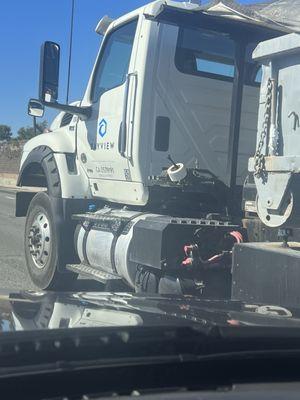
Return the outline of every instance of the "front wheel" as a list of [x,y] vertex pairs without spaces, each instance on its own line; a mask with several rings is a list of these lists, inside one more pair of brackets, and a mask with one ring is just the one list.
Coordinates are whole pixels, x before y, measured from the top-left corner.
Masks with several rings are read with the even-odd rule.
[[70,246],[73,246],[73,235],[72,228],[69,232],[65,232],[67,224],[63,223],[61,216],[54,212],[49,195],[41,191],[33,197],[28,209],[25,227],[25,256],[28,271],[32,281],[38,288],[52,290],[70,290],[78,275],[65,271],[65,264],[73,260],[67,260],[70,250]]

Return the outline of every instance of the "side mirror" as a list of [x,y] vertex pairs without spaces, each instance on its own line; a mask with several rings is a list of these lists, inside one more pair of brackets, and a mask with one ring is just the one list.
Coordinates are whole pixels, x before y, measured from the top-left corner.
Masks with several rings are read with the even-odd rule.
[[60,59],[60,47],[57,43],[46,41],[42,46],[41,50],[40,69],[39,95],[39,99],[43,102],[45,101],[50,102],[56,102],[58,98],[59,69]]
[[92,106],[76,106],[65,104],[61,104],[57,102],[58,97],[60,53],[60,47],[57,43],[46,41],[42,46],[41,50],[40,69],[39,92],[39,100],[31,99],[28,106],[28,114],[35,117],[42,117],[44,112],[44,106],[77,115],[82,119],[85,120],[91,117],[92,113]]
[[39,101],[34,99],[30,99],[28,105],[28,115],[35,117],[43,117],[44,113],[44,105]]

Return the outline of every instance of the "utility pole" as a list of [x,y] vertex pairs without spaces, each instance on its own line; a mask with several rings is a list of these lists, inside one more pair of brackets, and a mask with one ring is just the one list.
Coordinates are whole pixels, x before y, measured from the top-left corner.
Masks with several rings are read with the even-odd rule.
[[33,125],[35,135],[37,132],[37,127],[36,118],[37,117],[33,116]]
[[69,47],[69,51],[68,70],[67,85],[66,104],[70,103],[69,102],[69,96],[70,84],[71,66],[72,56],[73,36],[74,16],[75,0],[71,0],[71,11],[70,28]]

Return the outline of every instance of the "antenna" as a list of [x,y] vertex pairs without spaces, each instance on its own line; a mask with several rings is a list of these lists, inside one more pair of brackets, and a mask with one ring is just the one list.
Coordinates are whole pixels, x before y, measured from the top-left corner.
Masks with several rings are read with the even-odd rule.
[[70,29],[69,48],[69,53],[68,70],[67,85],[66,104],[70,103],[69,102],[69,96],[70,84],[71,66],[72,54],[73,36],[74,16],[75,0],[71,0],[72,3],[71,8],[71,12]]

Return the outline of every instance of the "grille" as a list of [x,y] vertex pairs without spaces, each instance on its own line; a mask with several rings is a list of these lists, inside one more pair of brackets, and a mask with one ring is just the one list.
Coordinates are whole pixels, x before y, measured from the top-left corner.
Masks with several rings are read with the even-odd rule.
[[61,121],[60,127],[63,127],[69,125],[73,117],[73,114],[67,113],[65,113]]

